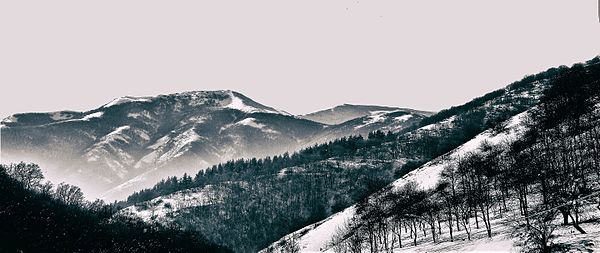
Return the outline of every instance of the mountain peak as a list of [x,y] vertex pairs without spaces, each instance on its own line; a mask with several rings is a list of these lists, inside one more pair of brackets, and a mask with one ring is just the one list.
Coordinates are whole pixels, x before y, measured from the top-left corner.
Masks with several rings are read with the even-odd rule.
[[123,104],[140,103],[152,102],[158,100],[171,100],[177,102],[183,106],[208,106],[219,107],[237,110],[247,113],[258,113],[256,112],[289,115],[289,113],[266,106],[259,103],[238,92],[231,90],[198,90],[196,91],[188,91],[164,95],[139,97],[131,96],[125,96],[117,98],[102,106],[101,108],[107,108]]

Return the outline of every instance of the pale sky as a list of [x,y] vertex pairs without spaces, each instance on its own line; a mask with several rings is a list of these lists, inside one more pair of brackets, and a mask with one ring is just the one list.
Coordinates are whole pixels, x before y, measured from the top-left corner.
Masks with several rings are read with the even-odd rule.
[[193,90],[233,89],[261,103],[296,114],[302,114],[344,103],[389,105],[427,110],[438,110],[462,103],[533,73],[555,66],[589,60],[600,53],[600,27],[596,0],[518,0],[486,1],[478,0],[400,1],[357,0],[352,1],[318,0],[286,1],[282,0],[200,1],[80,1],[19,1],[0,2],[0,118],[19,112],[93,109],[119,96],[147,96]]

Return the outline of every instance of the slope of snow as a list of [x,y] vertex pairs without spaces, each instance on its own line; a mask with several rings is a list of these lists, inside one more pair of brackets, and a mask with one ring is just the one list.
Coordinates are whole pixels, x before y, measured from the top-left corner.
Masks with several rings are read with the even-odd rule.
[[243,100],[240,98],[234,95],[233,92],[229,93],[231,100],[231,101],[227,106],[226,104],[225,108],[234,109],[248,113],[259,112],[263,112],[263,110],[244,104]]
[[126,97],[122,97],[115,99],[102,107],[106,108],[121,104],[131,102],[148,102],[152,101],[148,98],[142,98],[130,97],[124,96]]
[[261,112],[266,113],[281,114],[290,116],[290,114],[284,111],[278,110],[262,109],[247,105],[242,99],[235,95],[233,91],[228,91],[231,101],[228,105],[224,106],[226,108],[238,110],[243,112],[250,113]]
[[402,116],[396,117],[395,116],[394,121],[399,122],[404,122],[412,118],[414,116],[410,114],[407,114]]
[[427,125],[420,128],[418,129],[423,130],[430,130],[437,126],[446,125],[451,126],[452,122],[454,121],[456,117],[454,116],[453,116],[449,118],[437,123]]
[[153,144],[147,147],[150,149],[157,149],[162,146],[170,140],[170,137],[168,136],[164,136],[159,139]]
[[125,126],[121,126],[117,128],[102,138],[100,143],[105,142],[109,142],[113,141],[118,140],[122,141],[126,143],[129,143],[129,139],[124,136],[123,137],[123,132],[130,129],[130,126],[126,125]]
[[[341,224],[345,224],[348,220],[354,216],[355,212],[354,205],[344,210],[333,215],[327,219],[318,226],[311,230],[310,232],[303,236],[299,242],[299,245],[303,252],[318,252],[324,249],[329,240],[331,235],[335,234],[336,231]],[[310,227],[315,225],[310,225],[304,228],[310,229]]]
[[187,207],[198,206],[202,206],[211,204],[213,200],[209,197],[211,192],[213,192],[211,185],[201,188],[194,188],[180,191],[167,195],[158,197],[153,199],[136,205],[130,206],[120,211],[118,215],[136,216],[147,222],[164,220],[169,212],[171,213]]
[[12,115],[8,117],[7,117],[2,120],[3,123],[15,123],[17,122],[17,118],[13,115]]
[[265,125],[257,122],[255,118],[248,118],[244,119],[235,123],[235,125],[240,125],[247,126],[259,129],[264,132],[269,133],[276,134],[280,132],[278,132],[269,128]]
[[172,145],[172,147],[161,155],[158,159],[158,163],[163,163],[174,158],[179,156],[191,148],[191,144],[195,142],[203,139],[203,137],[197,134],[194,127],[192,127],[175,137],[170,140],[169,145]]
[[371,112],[371,115],[368,116],[367,119],[365,119],[362,125],[355,126],[354,129],[357,129],[362,128],[369,125],[380,122],[384,122],[385,121],[387,117],[384,115],[389,112],[383,111],[374,111],[376,112]]
[[445,157],[438,158],[409,173],[405,176],[395,181],[393,184],[398,189],[410,181],[416,182],[419,186],[425,189],[431,189],[437,184],[441,171],[448,165],[448,161],[454,161],[470,152],[476,151],[483,143],[487,141],[491,144],[500,144],[501,141],[508,140],[514,140],[525,130],[523,126],[519,124],[526,115],[526,111],[511,118],[507,123],[505,131],[499,133],[495,133],[491,130],[485,131],[474,138],[463,144],[454,150]]
[[94,113],[89,114],[85,116],[80,120],[82,120],[87,121],[94,118],[98,118],[102,117],[104,113],[102,112],[96,112]]
[[[87,150],[84,156],[88,162],[103,161],[110,169],[114,171],[119,178],[124,178],[127,173],[127,166],[134,162],[134,158],[129,153],[122,149],[119,143],[125,144],[129,144],[132,138],[123,132],[130,130],[130,126],[127,125],[119,127],[102,137]],[[106,159],[112,155],[118,159]]]

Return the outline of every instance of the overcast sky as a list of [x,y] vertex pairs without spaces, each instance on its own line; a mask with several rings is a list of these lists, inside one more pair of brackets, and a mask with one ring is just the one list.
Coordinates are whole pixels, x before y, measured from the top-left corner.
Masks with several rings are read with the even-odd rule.
[[194,90],[233,89],[261,103],[297,114],[302,114],[344,103],[389,105],[428,110],[437,110],[462,103],[533,73],[558,65],[568,65],[592,58],[600,53],[600,28],[596,0],[572,0],[432,1],[368,0],[350,1],[320,0],[285,1],[281,0],[203,1],[1,1],[0,10],[0,119],[17,112],[93,109],[117,97],[126,95],[143,96]]

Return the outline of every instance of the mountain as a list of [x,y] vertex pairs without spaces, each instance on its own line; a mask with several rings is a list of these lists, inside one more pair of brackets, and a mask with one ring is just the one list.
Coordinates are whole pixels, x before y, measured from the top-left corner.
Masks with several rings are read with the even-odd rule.
[[[83,186],[89,197],[95,197],[112,188],[135,178],[139,187],[151,186],[157,179],[190,171],[233,158],[263,156],[295,149],[323,128],[322,124],[296,118],[286,113],[257,103],[239,93],[231,91],[199,91],[149,97],[126,97],[118,98],[96,109],[85,112],[60,111],[62,112],[16,114],[2,121],[2,160],[32,160],[57,169],[47,172],[51,179],[69,181]],[[149,181],[145,186],[140,182]],[[91,190],[88,186],[98,187]]]
[[[396,180],[406,175],[412,176],[433,164],[438,165],[448,153],[473,139],[480,141],[481,137],[506,136],[503,131],[513,131],[513,125],[504,124],[518,115],[536,106],[547,89],[570,68],[560,67],[527,77],[461,105],[455,106],[419,120],[393,133],[373,132],[366,138],[341,138],[334,141],[307,147],[295,153],[247,160],[229,161],[198,172],[193,178],[169,178],[150,188],[129,196],[120,215],[141,217],[150,222],[176,224],[186,229],[208,235],[209,239],[226,246],[237,252],[255,252],[261,249],[280,249],[298,252],[287,247],[296,242],[306,243],[304,235],[324,243],[332,237],[338,226],[321,226],[321,224],[333,224],[329,220],[338,220],[352,210],[352,206],[386,189]],[[350,129],[370,123],[410,120],[414,115],[408,116],[398,111],[371,114],[336,125],[324,127],[325,131],[340,128],[346,123]],[[428,169],[417,178],[435,184],[436,176]],[[310,252],[323,248],[325,244],[311,244]]]
[[345,122],[351,120],[371,115],[386,113],[384,112],[402,111],[406,113],[412,113],[427,116],[429,116],[433,113],[402,108],[368,105],[360,105],[344,104],[329,109],[323,110],[300,116],[300,117],[328,125],[337,125]]
[[205,167],[232,159],[270,156],[348,135],[359,134],[367,135],[371,131],[386,126],[391,130],[400,130],[419,122],[423,114],[403,112],[395,118],[391,115],[386,116],[372,115],[338,126],[331,126],[294,116],[286,112],[263,105],[239,93],[232,91],[195,91],[149,97],[124,97],[118,98],[98,108],[84,112],[64,111],[45,113],[25,113],[13,115],[1,121],[2,135],[2,161],[31,161],[41,164],[46,170],[47,177],[56,182],[64,181],[81,186],[88,198],[101,197],[108,200],[122,199],[135,191],[152,186],[162,178],[196,172]]

